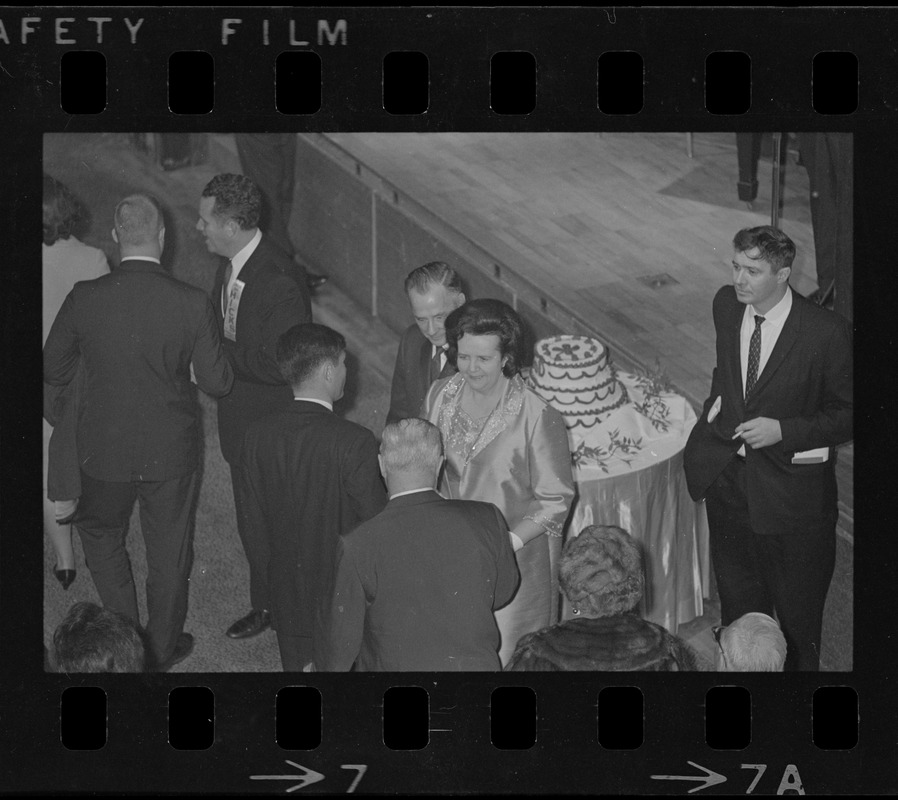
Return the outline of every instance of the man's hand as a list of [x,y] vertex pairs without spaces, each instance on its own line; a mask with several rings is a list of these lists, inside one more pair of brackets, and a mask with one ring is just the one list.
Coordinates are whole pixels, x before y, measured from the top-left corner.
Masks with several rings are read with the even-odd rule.
[[743,441],[753,449],[758,449],[772,445],[782,441],[782,433],[779,421],[774,419],[763,417],[759,417],[740,424],[735,428],[736,434],[733,438],[741,437]]

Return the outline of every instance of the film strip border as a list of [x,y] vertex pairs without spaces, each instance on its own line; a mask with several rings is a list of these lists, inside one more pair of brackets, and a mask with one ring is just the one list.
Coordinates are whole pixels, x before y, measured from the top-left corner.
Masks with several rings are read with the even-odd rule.
[[7,9],[0,18],[0,47],[13,57],[32,61],[30,73],[9,74],[8,88],[39,97],[42,113],[51,117],[164,114],[180,125],[207,125],[210,113],[225,115],[236,125],[267,119],[306,129],[359,129],[359,125],[390,129],[491,129],[563,130],[590,124],[611,130],[664,121],[670,130],[686,117],[700,128],[725,128],[750,114],[753,124],[775,115],[782,127],[801,119],[829,127],[887,117],[898,105],[898,90],[892,80],[897,60],[881,16],[864,9],[717,9],[573,9],[551,8],[485,9],[374,9],[326,8],[265,8],[91,10],[82,8]]
[[[489,110],[500,115],[528,115],[536,111],[540,69],[534,54],[526,51],[499,51],[489,58],[488,85]],[[605,51],[598,57],[596,68],[596,108],[601,115],[638,115],[645,106],[646,82],[645,58],[636,51]],[[420,51],[394,51],[386,54],[381,62],[382,109],[389,115],[425,115],[430,109],[431,70],[428,55]],[[313,51],[284,51],[277,55],[273,65],[274,107],[279,113],[289,115],[313,115],[322,110],[323,75],[321,55]],[[168,91],[167,108],[176,115],[210,114],[215,108],[216,58],[207,51],[177,51],[168,56],[166,82]],[[704,110],[713,115],[742,115],[752,109],[752,58],[747,52],[717,50],[704,57]],[[810,65],[811,109],[820,115],[846,115],[858,110],[859,80],[858,57],[850,51],[817,52]],[[98,50],[64,52],[60,60],[60,106],[68,114],[99,114],[106,110],[109,59]],[[319,21],[328,41],[346,39],[345,20],[340,19],[334,34],[325,20]],[[235,34],[226,26],[222,36]]]
[[[619,676],[624,682],[614,686],[595,676],[540,680],[536,688],[520,684],[522,676],[494,676],[456,681],[418,675],[400,685],[382,676],[344,681],[322,687],[289,684],[287,677],[276,690],[269,676],[260,676],[257,687],[241,694],[213,679],[171,689],[150,680],[100,686],[65,687],[37,716],[59,740],[52,752],[70,764],[86,757],[114,772],[118,751],[140,749],[149,756],[159,751],[177,765],[201,759],[221,773],[210,786],[225,783],[234,791],[271,791],[291,791],[320,782],[316,790],[338,793],[408,791],[502,792],[514,787],[535,792],[571,790],[596,792],[673,793],[704,789],[728,782],[726,793],[834,792],[841,786],[839,772],[852,763],[857,740],[859,711],[855,691],[846,685],[778,691],[779,676],[706,690],[686,679],[671,698],[672,682],[652,676]],[[167,786],[166,775],[148,775],[140,787],[151,792]],[[141,708],[141,721],[134,720],[135,708]],[[741,683],[746,676],[729,676]]]
[[[13,230],[23,221],[40,172],[40,135],[49,130],[604,130],[837,129],[861,132],[862,189],[857,229],[865,255],[888,254],[894,165],[870,166],[893,137],[898,106],[894,11],[862,9],[307,9],[11,8],[0,10],[0,94],[9,191],[25,199],[5,224]],[[319,677],[295,687],[294,675],[108,676],[101,682],[40,673],[39,545],[15,543],[6,529],[0,589],[3,640],[8,646],[0,687],[0,784],[5,790],[290,791],[687,793],[692,791],[862,793],[895,790],[896,696],[891,691],[896,641],[887,568],[895,543],[880,536],[873,555],[868,537],[859,536],[857,670],[845,676],[745,676],[719,687],[719,676],[418,676],[400,681],[379,676]],[[65,60],[100,53],[104,74],[67,94]],[[180,53],[213,63],[200,92],[178,76]],[[858,360],[882,371],[880,337],[857,337]],[[871,314],[882,319],[888,284],[876,282],[866,296]],[[866,415],[866,426],[885,429],[887,406]],[[858,508],[859,530],[874,529],[872,511]],[[69,739],[70,714],[83,715],[83,732]],[[858,441],[858,454],[870,464],[885,463]],[[223,19],[242,19],[223,43]],[[505,98],[491,96],[504,81],[513,85]],[[321,80],[309,80],[307,68],[320,62]],[[100,688],[88,701],[70,690]],[[833,56],[831,85],[819,85]],[[864,482],[872,488],[881,469],[871,469]],[[640,107],[626,87],[641,89]],[[313,90],[283,91],[291,82]],[[746,108],[746,56],[751,87]],[[99,750],[67,747],[101,743]]]

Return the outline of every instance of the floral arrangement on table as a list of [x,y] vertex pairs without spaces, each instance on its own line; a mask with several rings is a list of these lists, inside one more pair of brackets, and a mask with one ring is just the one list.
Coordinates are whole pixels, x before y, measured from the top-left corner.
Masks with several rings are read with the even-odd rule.
[[675,389],[661,365],[660,360],[656,358],[654,368],[637,368],[636,384],[643,394],[644,398],[642,403],[634,403],[634,408],[649,420],[655,429],[666,434],[670,428],[670,408],[663,398],[664,394],[674,394]]
[[642,448],[642,438],[634,439],[620,435],[620,430],[608,431],[608,446],[589,446],[583,441],[572,453],[572,461],[575,467],[587,463],[597,466],[605,473],[609,473],[608,464],[612,459],[616,459],[628,465],[632,463],[633,459],[625,457],[636,455]]
[[[642,401],[631,397],[631,404],[634,410],[646,418],[658,433],[666,434],[670,431],[672,423],[670,419],[671,409],[664,397],[675,393],[675,389],[657,358],[652,368],[638,367],[631,384],[642,396]],[[607,474],[611,462],[619,462],[631,466],[634,459],[645,447],[643,437],[622,436],[619,428],[607,432],[607,442],[600,444],[588,444],[583,440],[572,452],[572,461],[575,467],[580,466],[597,467]]]

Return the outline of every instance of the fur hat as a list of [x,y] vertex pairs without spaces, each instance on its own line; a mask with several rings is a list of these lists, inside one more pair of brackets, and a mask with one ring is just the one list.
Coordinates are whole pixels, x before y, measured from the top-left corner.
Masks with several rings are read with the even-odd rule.
[[639,602],[645,590],[641,554],[636,542],[620,527],[600,525],[585,527],[579,535],[566,543],[560,561],[560,583],[565,595],[573,607],[590,616],[606,617],[631,611]]

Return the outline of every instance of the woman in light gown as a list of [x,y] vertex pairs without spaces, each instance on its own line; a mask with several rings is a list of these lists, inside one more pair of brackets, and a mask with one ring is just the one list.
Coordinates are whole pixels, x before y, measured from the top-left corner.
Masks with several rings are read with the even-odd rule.
[[[53,544],[57,560],[54,574],[66,590],[77,575],[71,535],[71,523],[80,493],[80,475],[75,446],[75,430],[77,395],[83,378],[80,372],[68,387],[44,386],[43,455],[44,529]],[[81,243],[72,233],[80,221],[78,204],[63,184],[45,174],[43,178],[43,236],[42,261],[43,341],[45,342],[59,309],[76,282],[93,279],[110,272],[106,257],[102,250]]]
[[563,417],[525,384],[520,374],[525,338],[522,320],[510,306],[498,300],[484,299],[468,302],[451,313],[445,322],[450,359],[455,359],[459,374],[433,382],[425,400],[424,416],[441,429],[447,460],[439,490],[448,498],[491,502],[499,508],[508,524],[521,575],[521,584],[512,602],[495,613],[501,637],[500,660],[505,666],[521,636],[556,622],[558,614],[557,560],[560,554],[563,528],[575,493],[568,440]]

